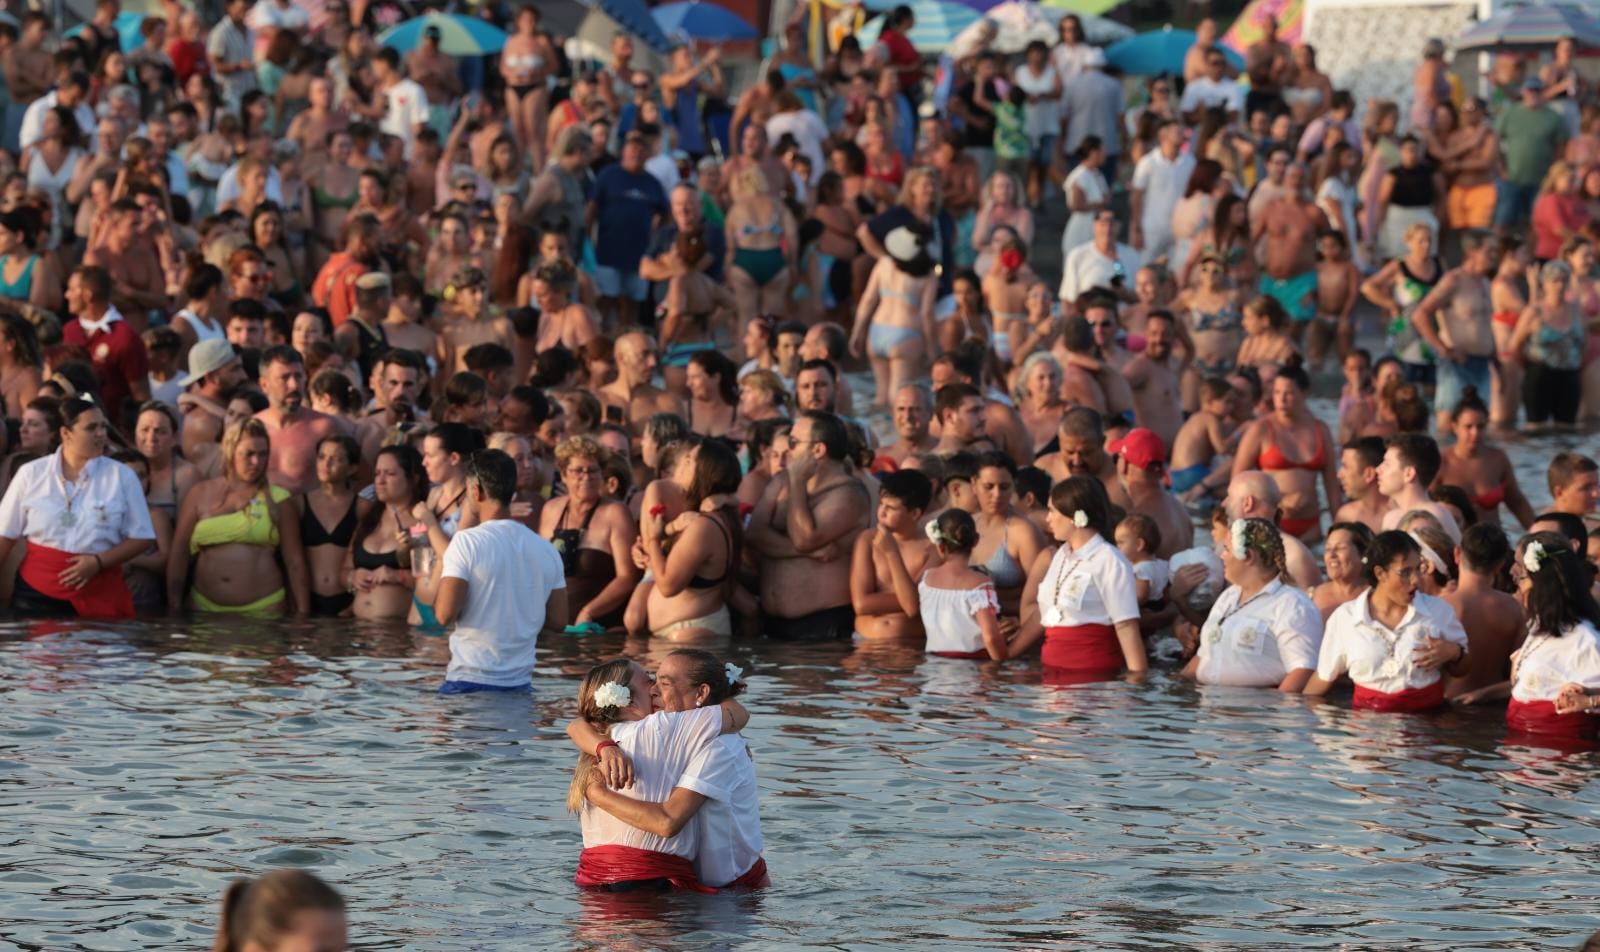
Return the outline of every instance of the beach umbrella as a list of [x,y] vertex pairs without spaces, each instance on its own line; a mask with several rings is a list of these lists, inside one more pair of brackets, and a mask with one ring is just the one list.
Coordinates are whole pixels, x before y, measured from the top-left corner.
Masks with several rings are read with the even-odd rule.
[[[121,12],[116,16],[113,25],[119,37],[119,42],[123,52],[130,52],[142,46],[144,42],[140,28],[146,17],[141,13]],[[62,38],[70,38],[83,32],[87,24],[81,24],[64,32]]]
[[1515,6],[1466,29],[1456,39],[1454,46],[1457,51],[1502,52],[1531,52],[1554,47],[1557,42],[1564,39],[1574,40],[1577,46],[1586,50],[1600,49],[1600,21],[1577,7],[1561,5]]
[[651,10],[651,16],[668,36],[678,35],[696,41],[718,42],[757,39],[759,35],[755,28],[729,9],[706,0],[687,0],[662,5]]
[[1276,36],[1279,41],[1292,46],[1301,41],[1304,22],[1305,0],[1251,0],[1222,38],[1222,44],[1242,53],[1252,45],[1264,39],[1266,20],[1270,17],[1276,18],[1278,26]]
[[482,19],[454,14],[429,13],[400,23],[377,36],[378,43],[404,53],[415,49],[421,44],[424,31],[431,26],[440,30],[440,51],[451,56],[481,56],[498,52],[504,47],[507,36],[505,32]]
[[[1196,35],[1193,31],[1177,30],[1168,25],[1162,29],[1137,35],[1113,44],[1105,50],[1108,65],[1130,75],[1182,74],[1186,54],[1196,41]],[[1236,52],[1224,47],[1223,52],[1235,66],[1242,67],[1243,62]]]
[[1126,0],[1042,0],[1043,5],[1061,10],[1065,13],[1073,13],[1090,16],[1101,16],[1121,5]]
[[984,20],[991,23],[998,29],[995,37],[989,44],[990,49],[1003,54],[1021,53],[1032,40],[1039,40],[1052,45],[1058,38],[1058,22],[1063,14],[1059,11],[1047,11],[1031,0],[1005,0],[987,10],[980,20],[969,26],[958,35],[951,45],[954,50],[976,45],[984,29]]
[[[912,10],[915,20],[908,37],[915,47],[924,54],[943,52],[962,31],[976,22],[981,14],[971,7],[951,0],[912,0],[907,4]],[[868,22],[856,35],[864,47],[876,43],[886,18],[879,16]],[[891,8],[898,3],[889,3]]]

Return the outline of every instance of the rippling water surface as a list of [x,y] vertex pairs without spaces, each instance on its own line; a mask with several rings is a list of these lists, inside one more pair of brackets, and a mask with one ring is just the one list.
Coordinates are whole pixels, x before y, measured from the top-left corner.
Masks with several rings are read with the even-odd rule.
[[447,651],[441,638],[348,624],[200,624],[11,628],[0,633],[0,943],[39,949],[193,948],[208,942],[218,896],[229,878],[289,864],[314,868],[349,897],[357,948],[909,948],[1172,948],[1311,947],[1544,948],[1567,945],[1595,926],[1596,756],[1504,745],[1497,711],[1418,717],[1359,713],[1263,691],[1196,689],[1158,671],[1149,682],[1060,689],[1039,685],[1039,669],[929,658],[912,648],[737,644],[727,651],[752,674],[750,741],[757,757],[772,888],[758,895],[627,899],[581,895],[572,882],[580,833],[562,806],[573,756],[563,733],[581,670],[607,655],[651,651],[618,638],[555,641],[542,650],[533,698],[434,695]]

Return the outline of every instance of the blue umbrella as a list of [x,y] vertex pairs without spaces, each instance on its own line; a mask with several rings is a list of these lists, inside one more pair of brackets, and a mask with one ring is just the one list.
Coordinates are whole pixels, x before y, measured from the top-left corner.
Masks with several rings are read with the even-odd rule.
[[[970,6],[950,0],[906,0],[914,15],[914,24],[907,37],[922,54],[938,53],[946,49],[962,31],[981,18],[981,14]],[[858,41],[865,47],[876,42],[887,18],[880,16],[868,22],[857,34]],[[870,8],[891,9],[899,4],[900,0],[872,0],[866,5]]]
[[715,3],[697,0],[664,4],[651,10],[651,15],[664,32],[670,36],[677,35],[696,41],[714,41],[718,42],[756,39],[760,35],[753,27],[732,11]]
[[[143,14],[127,12],[117,14],[113,25],[118,35],[122,52],[130,52],[142,46],[144,42],[141,32],[141,26],[145,18]],[[70,38],[83,32],[87,24],[81,24],[68,30],[63,34],[63,38]]]
[[[1196,33],[1186,30],[1175,30],[1169,25],[1160,30],[1144,33],[1115,43],[1105,49],[1105,53],[1108,65],[1130,75],[1182,74],[1186,54],[1196,41]],[[1227,47],[1219,47],[1227,58],[1237,67],[1243,67],[1243,60],[1237,53]]]
[[504,31],[479,18],[450,14],[430,13],[398,24],[377,36],[378,43],[404,53],[415,49],[422,43],[424,30],[435,26],[440,32],[440,51],[451,56],[481,56],[498,52],[504,47],[507,37]]

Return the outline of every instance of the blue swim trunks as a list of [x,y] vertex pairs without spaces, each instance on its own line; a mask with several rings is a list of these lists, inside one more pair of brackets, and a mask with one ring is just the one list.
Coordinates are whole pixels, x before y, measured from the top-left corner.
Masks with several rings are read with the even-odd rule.
[[1171,470],[1170,477],[1173,491],[1181,494],[1201,483],[1211,471],[1211,463],[1200,463],[1185,468]]
[[531,683],[513,686],[490,685],[467,681],[457,681],[447,680],[440,687],[438,691],[439,695],[454,695],[485,692],[508,693],[531,693]]
[[1315,294],[1317,287],[1317,272],[1313,269],[1282,281],[1263,274],[1260,280],[1260,290],[1276,299],[1285,309],[1294,322],[1309,322],[1315,315]]

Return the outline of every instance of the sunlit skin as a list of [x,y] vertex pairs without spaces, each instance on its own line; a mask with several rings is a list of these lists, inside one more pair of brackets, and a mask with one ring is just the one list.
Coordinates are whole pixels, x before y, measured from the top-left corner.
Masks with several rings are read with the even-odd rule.
[[19,451],[36,455],[43,455],[49,451],[52,434],[50,425],[44,414],[36,410],[29,409],[24,411],[19,430]]

